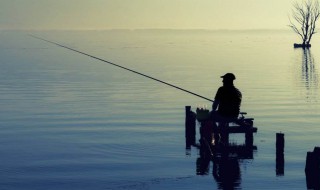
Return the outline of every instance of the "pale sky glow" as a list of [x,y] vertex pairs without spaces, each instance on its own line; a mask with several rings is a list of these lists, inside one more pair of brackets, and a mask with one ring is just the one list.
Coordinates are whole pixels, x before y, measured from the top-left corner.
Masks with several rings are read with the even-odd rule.
[[0,0],[0,29],[55,29],[59,30],[68,29],[140,29],[149,28],[182,29],[288,29],[288,16],[291,12],[293,0]]

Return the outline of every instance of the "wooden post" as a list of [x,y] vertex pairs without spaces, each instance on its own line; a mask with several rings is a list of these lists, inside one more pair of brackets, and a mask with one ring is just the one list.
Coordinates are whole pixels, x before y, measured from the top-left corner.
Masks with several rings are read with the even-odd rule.
[[306,162],[305,171],[306,179],[307,189],[314,189],[315,185],[316,177],[315,179],[316,168],[314,167],[316,164],[315,156],[313,152],[307,152]]
[[276,136],[276,149],[277,153],[280,152],[278,153],[282,152],[283,154],[284,150],[285,141],[284,138],[284,134],[280,132],[281,133],[277,133]]
[[285,142],[284,138],[284,134],[280,132],[276,134],[276,175],[279,176],[283,176],[284,174],[284,146]]
[[307,152],[306,162],[305,171],[306,179],[307,189],[320,189],[320,147],[315,147],[313,152]]
[[320,189],[320,147],[315,147],[313,153],[314,151],[316,162],[315,169],[316,167],[315,178],[316,178],[315,185],[315,189]]
[[185,108],[186,112],[185,125],[185,132],[186,144],[186,148],[190,148],[191,145],[195,145],[196,139],[196,119],[195,115],[191,110],[191,106],[186,106]]
[[253,145],[253,132],[247,132],[245,135],[245,145],[248,147],[252,147]]

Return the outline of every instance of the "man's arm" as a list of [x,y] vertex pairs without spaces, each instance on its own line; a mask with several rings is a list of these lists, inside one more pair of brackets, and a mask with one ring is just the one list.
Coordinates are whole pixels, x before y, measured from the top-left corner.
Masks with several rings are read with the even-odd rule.
[[219,100],[215,100],[212,106],[212,111],[216,111],[218,107],[220,101]]
[[212,111],[216,111],[220,102],[221,94],[222,87],[220,87],[217,91],[216,93],[212,107]]

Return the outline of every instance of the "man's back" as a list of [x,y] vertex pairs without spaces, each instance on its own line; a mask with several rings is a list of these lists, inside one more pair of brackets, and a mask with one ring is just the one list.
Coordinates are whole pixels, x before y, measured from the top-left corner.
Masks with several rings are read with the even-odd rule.
[[238,89],[233,86],[223,86],[219,88],[215,97],[215,101],[219,101],[218,113],[223,116],[232,117],[236,117],[239,115],[241,102],[242,98],[242,94],[241,93]]

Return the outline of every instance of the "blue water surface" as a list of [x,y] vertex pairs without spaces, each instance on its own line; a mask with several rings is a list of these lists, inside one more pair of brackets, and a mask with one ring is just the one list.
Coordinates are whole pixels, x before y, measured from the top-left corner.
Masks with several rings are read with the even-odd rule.
[[[197,160],[199,156],[199,150],[193,146],[190,151],[185,149],[185,105],[191,105],[194,111],[198,105],[212,107],[210,102],[111,65],[31,37],[30,34],[48,39],[157,78],[210,98],[214,97],[216,90],[221,84],[220,76],[228,72],[236,73],[235,85],[243,92],[242,111],[248,112],[248,117],[254,117],[258,132],[254,137],[254,144],[257,148],[252,159],[239,159],[240,178],[235,189],[307,189],[304,171],[306,153],[319,145],[320,123],[319,74],[320,47],[315,44],[320,40],[318,36],[314,36],[314,45],[310,50],[294,49],[292,44],[300,40],[290,31],[249,31],[145,30],[111,30],[109,31],[0,31],[0,38],[0,179],[0,189],[26,190],[49,189],[191,189],[223,189],[213,177],[212,172],[214,164],[210,163],[209,172],[205,175],[197,175]],[[284,172],[279,176],[276,171],[276,156],[275,141],[277,132],[285,133]],[[244,141],[243,134],[230,135],[230,141],[240,143]]]

